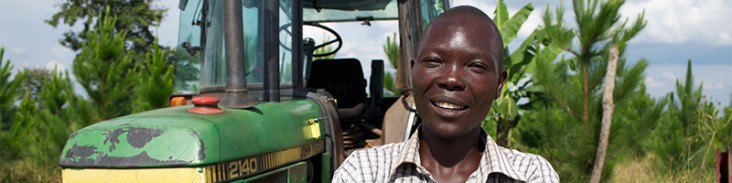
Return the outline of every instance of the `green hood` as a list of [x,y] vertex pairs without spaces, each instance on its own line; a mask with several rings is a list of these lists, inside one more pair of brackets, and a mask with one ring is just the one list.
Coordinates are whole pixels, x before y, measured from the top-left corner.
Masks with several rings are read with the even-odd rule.
[[125,116],[98,123],[79,130],[68,139],[60,158],[60,166],[65,167],[102,167],[115,168],[138,167],[165,167],[198,166],[237,159],[285,149],[320,140],[320,135],[315,136],[308,134],[308,120],[321,118],[323,114],[316,102],[309,100],[295,100],[278,103],[262,103],[250,109],[224,109],[224,114],[196,114],[186,111],[193,106],[184,106],[161,109]]

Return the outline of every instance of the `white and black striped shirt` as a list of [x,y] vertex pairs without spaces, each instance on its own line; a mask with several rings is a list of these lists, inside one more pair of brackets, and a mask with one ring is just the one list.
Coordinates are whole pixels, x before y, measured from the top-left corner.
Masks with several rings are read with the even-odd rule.
[[[409,140],[399,143],[385,145],[364,150],[355,151],[346,159],[336,171],[333,178],[333,182],[417,182],[436,182],[430,173],[421,164],[418,150],[419,146],[418,131]],[[546,182],[559,182],[559,177],[549,162],[540,156],[498,146],[492,138],[482,132],[486,145],[478,169],[469,176],[466,182]]]

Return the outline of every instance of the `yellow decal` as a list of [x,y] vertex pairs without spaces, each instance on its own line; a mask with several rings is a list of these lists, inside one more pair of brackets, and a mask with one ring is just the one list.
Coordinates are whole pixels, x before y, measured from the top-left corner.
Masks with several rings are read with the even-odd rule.
[[324,140],[319,140],[318,142],[312,143],[275,152],[237,160],[206,166],[204,171],[206,183],[226,182],[243,178],[259,173],[273,169],[286,164],[306,159],[324,151]]

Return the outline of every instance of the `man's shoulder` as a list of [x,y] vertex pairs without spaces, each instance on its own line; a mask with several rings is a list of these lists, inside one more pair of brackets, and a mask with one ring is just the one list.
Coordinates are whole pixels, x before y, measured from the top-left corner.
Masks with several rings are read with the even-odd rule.
[[549,161],[543,157],[539,155],[520,151],[515,149],[511,149],[499,146],[499,150],[507,159],[512,165],[515,171],[520,172],[525,175],[525,177],[529,179],[528,181],[533,182],[532,180],[541,180],[541,182],[558,182],[559,178],[556,173]]
[[402,142],[398,143],[394,143],[365,149],[357,150],[351,153],[347,158],[347,160],[350,159],[357,160],[355,159],[362,160],[371,160],[364,163],[375,163],[379,161],[373,161],[373,160],[380,159],[393,159],[398,157],[399,153],[406,147],[406,142]]
[[512,160],[519,159],[543,160],[546,161],[544,158],[539,155],[531,153],[524,152],[514,149],[498,146],[499,150],[499,152],[504,154],[507,158]]

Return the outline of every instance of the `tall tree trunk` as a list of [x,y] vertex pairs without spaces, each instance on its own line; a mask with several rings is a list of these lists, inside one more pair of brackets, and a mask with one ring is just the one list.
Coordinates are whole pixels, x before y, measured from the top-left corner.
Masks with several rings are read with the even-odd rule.
[[615,82],[618,58],[619,56],[618,45],[613,45],[610,49],[609,61],[605,77],[603,96],[603,114],[601,124],[601,129],[599,143],[597,149],[595,161],[590,181],[592,183],[599,183],[603,169],[606,156],[613,111],[614,110],[613,93]]

